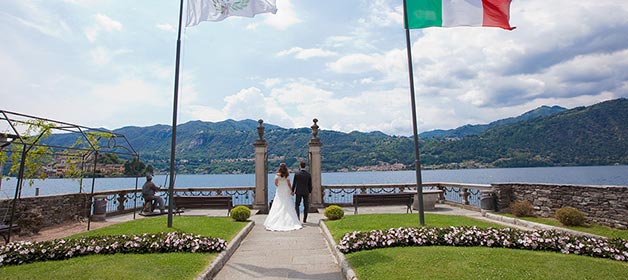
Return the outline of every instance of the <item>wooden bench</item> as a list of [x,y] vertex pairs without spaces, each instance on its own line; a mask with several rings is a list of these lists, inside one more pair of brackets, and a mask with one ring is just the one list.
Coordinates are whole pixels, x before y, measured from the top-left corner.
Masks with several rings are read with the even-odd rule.
[[20,227],[16,224],[12,224],[10,227],[8,224],[10,221],[10,209],[6,208],[1,208],[0,211],[0,236],[2,236],[6,244],[7,243],[9,242],[9,230],[12,234],[16,234]]
[[354,210],[354,214],[358,214],[358,206],[373,206],[396,205],[405,205],[407,208],[407,212],[413,213],[411,208],[413,200],[413,193],[382,193],[380,194],[354,194],[353,197]]
[[176,213],[180,213],[187,209],[227,209],[227,215],[228,217],[233,206],[232,197],[230,196],[174,196],[174,201],[173,201]]

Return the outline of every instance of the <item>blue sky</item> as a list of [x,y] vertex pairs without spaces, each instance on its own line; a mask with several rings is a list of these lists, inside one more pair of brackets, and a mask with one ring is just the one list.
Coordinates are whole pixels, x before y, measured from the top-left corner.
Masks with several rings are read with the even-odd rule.
[[[278,14],[262,14],[252,18],[232,17],[220,22],[206,22],[183,30],[183,52],[178,124],[193,120],[211,121],[256,119],[288,128],[310,126],[313,118],[318,118],[320,128],[344,131],[379,131],[394,135],[412,135],[411,110],[401,0],[277,0]],[[542,105],[557,105],[569,108],[591,105],[606,100],[628,96],[628,2],[623,0],[572,1],[562,0],[514,0],[511,7],[511,25],[518,27],[513,32],[494,28],[431,28],[411,31],[419,131],[454,128],[466,124],[479,124],[518,115]],[[0,5],[0,83],[0,109],[93,127],[114,128],[171,123],[179,0],[1,0]]]

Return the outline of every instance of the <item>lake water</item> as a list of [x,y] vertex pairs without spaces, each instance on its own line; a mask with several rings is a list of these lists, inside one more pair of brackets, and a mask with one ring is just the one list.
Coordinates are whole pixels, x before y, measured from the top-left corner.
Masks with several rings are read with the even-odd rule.
[[[589,185],[607,185],[628,186],[628,166],[589,166],[585,167],[553,167],[531,168],[476,169],[442,170],[428,170],[422,171],[422,179],[424,183],[431,182],[448,182],[478,184],[503,183],[508,182]],[[322,185],[341,184],[376,184],[399,183],[416,183],[415,171],[388,171],[386,172],[359,172],[337,173],[322,173]],[[177,175],[175,182],[176,188],[195,187],[243,187],[254,186],[255,174],[247,174],[227,175],[218,174],[214,175]],[[70,179],[48,179],[44,180],[35,180],[31,187],[25,181],[22,193],[22,197],[34,196],[36,187],[40,189],[40,195],[45,195],[65,193],[78,193],[80,186],[79,181]],[[94,191],[102,191],[122,189],[132,189],[136,187],[136,178],[96,178],[94,185]],[[0,186],[0,199],[13,198],[15,194],[16,179],[10,177],[8,181],[4,178]],[[165,186],[169,184],[165,175],[156,175],[153,181],[160,186]],[[92,179],[83,179],[83,192],[91,192]],[[144,183],[145,179],[142,177],[137,180],[138,189]],[[272,184],[274,175],[269,174],[269,184]]]

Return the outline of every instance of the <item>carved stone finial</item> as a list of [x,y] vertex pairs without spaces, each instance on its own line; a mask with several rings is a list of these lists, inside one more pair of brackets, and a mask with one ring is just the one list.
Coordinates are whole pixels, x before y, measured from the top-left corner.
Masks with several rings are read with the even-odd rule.
[[258,133],[259,137],[260,142],[261,141],[265,140],[263,139],[264,131],[263,120],[261,119],[258,120],[259,126],[257,128]]
[[317,137],[319,126],[317,125],[318,119],[314,118],[313,120],[314,124],[311,126],[312,132],[312,138],[313,140],[317,140],[319,138]]

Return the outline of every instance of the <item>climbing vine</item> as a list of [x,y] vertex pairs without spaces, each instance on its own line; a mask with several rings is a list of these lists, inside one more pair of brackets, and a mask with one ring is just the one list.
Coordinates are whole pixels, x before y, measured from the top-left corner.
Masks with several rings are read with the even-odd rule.
[[[18,139],[14,139],[8,151],[0,150],[0,160],[3,164],[10,158],[6,154],[10,154],[11,165],[8,171],[8,176],[19,176],[19,171],[22,160],[24,165],[23,178],[29,179],[29,186],[33,184],[35,179],[45,179],[46,177],[43,167],[49,165],[53,159],[50,147],[39,144],[50,135],[55,125],[42,120],[30,120],[22,122],[16,122],[12,125],[18,129],[23,129],[22,136]],[[19,142],[22,145],[14,145]]]

